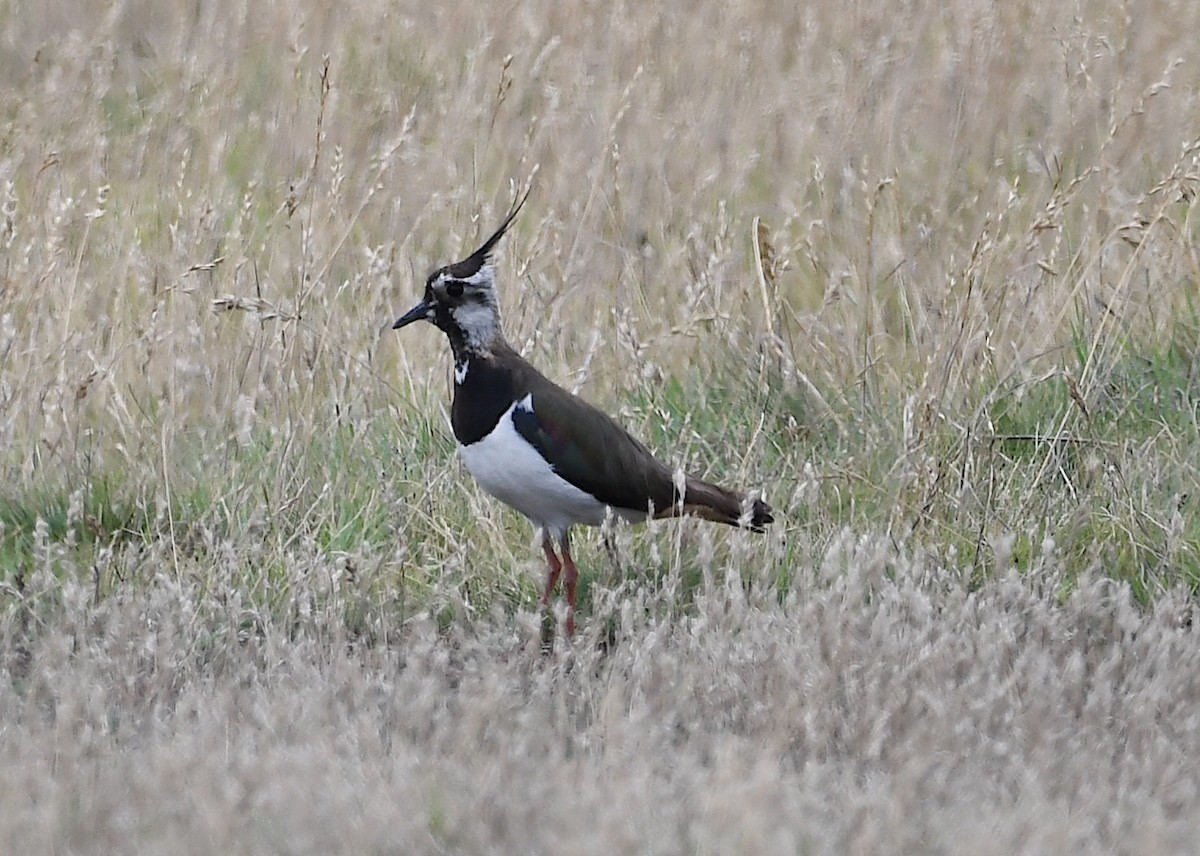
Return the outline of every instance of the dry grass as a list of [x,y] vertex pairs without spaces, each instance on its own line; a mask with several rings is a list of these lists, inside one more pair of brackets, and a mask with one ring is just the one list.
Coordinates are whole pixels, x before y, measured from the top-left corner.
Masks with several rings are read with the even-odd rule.
[[1054,565],[1038,564],[1043,587],[1008,573],[972,593],[939,585],[937,566],[894,560],[889,543],[846,536],[806,571],[804,586],[745,590],[735,571],[703,587],[689,615],[673,617],[675,590],[614,592],[601,609],[614,626],[606,655],[597,647],[600,622],[588,623],[574,655],[542,659],[530,641],[536,622],[481,619],[439,632],[431,622],[410,622],[393,646],[347,646],[339,605],[298,613],[293,624],[257,622],[227,563],[215,563],[207,592],[166,582],[140,593],[125,589],[97,605],[78,584],[55,592],[61,601],[1,697],[0,843],[6,852],[107,853],[831,853],[1190,853],[1200,792],[1194,761],[1200,751],[1200,648],[1191,601],[1166,595],[1146,614],[1114,583],[1095,580],[1061,601],[1053,592]]
[[[793,11],[755,0],[664,9],[618,4],[445,5],[364,2],[332,11],[308,0],[253,4],[73,3],[0,4],[0,713],[0,848],[5,852],[518,852],[1185,852],[1200,799],[1185,760],[1198,757],[1192,604],[1200,577],[1200,334],[1197,193],[1200,188],[1200,5],[1184,2],[826,4]],[[448,358],[436,330],[390,332],[429,268],[467,251],[531,176],[535,191],[506,245],[501,290],[511,340],[551,375],[613,411],[653,445],[717,479],[763,489],[782,515],[763,539],[682,522],[617,533],[619,567],[586,535],[585,640],[549,663],[527,654],[538,564],[523,523],[479,494],[454,460],[446,421]]]

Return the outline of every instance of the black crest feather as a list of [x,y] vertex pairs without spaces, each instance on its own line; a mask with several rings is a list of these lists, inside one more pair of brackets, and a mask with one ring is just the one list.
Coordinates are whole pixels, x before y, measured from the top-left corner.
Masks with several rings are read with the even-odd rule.
[[531,187],[520,199],[515,202],[501,225],[481,246],[465,259],[449,266],[445,269],[454,279],[468,279],[478,273],[481,268],[485,265],[496,245],[503,236],[523,206],[530,193]]

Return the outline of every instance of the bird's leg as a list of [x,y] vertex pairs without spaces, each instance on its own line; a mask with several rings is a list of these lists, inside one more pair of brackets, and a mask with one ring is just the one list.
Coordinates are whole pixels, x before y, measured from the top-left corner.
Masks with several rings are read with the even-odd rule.
[[545,554],[548,566],[547,579],[541,602],[543,610],[549,606],[553,594],[553,590],[557,583],[563,566],[555,554],[550,534],[546,531],[543,535],[542,547]]
[[564,588],[568,606],[566,622],[566,630],[568,638],[573,638],[575,633],[576,588],[578,577],[578,570],[569,552],[568,534],[564,532],[560,540],[560,546],[563,560],[564,580]]
[[562,568],[561,564],[553,549],[551,537],[548,532],[543,534],[543,548],[548,566],[547,580],[541,601],[541,648],[544,655],[552,654],[555,631],[555,620],[552,612],[549,608],[553,594],[554,588],[559,578]]

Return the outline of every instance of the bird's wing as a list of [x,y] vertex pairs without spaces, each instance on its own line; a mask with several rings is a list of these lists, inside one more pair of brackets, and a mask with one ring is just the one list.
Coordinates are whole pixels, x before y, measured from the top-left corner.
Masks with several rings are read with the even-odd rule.
[[671,508],[678,499],[671,470],[655,458],[649,450],[603,412],[538,375],[530,384],[530,407],[517,406],[512,416],[515,428],[550,464],[558,475],[610,507],[646,512],[652,505],[657,514]]

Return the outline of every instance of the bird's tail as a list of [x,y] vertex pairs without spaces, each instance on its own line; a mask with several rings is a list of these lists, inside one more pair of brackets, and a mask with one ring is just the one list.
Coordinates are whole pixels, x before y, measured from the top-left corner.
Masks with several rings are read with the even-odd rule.
[[695,477],[687,476],[683,501],[668,512],[657,516],[693,515],[709,520],[761,532],[765,531],[765,526],[774,520],[772,508],[760,498],[749,499],[741,494],[704,481]]

